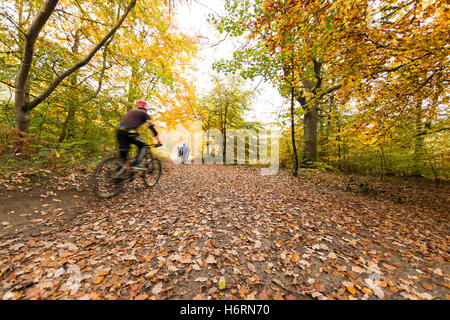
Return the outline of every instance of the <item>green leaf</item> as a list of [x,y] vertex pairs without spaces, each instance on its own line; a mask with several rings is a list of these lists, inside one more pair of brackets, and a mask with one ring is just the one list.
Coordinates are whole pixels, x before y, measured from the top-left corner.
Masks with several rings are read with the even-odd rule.
[[221,281],[218,286],[219,289],[221,290],[225,289],[226,285],[226,281]]

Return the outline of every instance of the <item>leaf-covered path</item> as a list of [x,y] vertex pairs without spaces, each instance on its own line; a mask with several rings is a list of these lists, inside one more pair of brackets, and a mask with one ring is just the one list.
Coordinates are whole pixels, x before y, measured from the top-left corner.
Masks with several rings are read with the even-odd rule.
[[[18,232],[0,231],[0,298],[7,299],[382,299],[449,299],[450,289],[448,206],[438,210],[367,197],[313,184],[284,174],[263,177],[258,170],[231,166],[184,165],[165,171],[157,188],[129,190],[112,200],[91,202],[61,221],[60,215],[48,215]],[[47,228],[35,228],[40,224]]]

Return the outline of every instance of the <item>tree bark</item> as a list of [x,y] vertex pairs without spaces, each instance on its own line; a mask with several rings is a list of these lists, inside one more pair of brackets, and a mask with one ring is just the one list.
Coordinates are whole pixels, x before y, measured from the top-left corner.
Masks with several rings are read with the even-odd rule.
[[223,160],[225,164],[226,162],[226,142],[227,144],[226,135],[227,118],[228,108],[228,101],[226,101],[225,106],[223,122],[222,135],[223,141],[222,139],[222,144],[223,144],[222,148]]
[[37,15],[33,20],[27,32],[26,31],[22,56],[22,60],[19,68],[15,82],[15,95],[14,110],[16,118],[16,128],[22,132],[28,132],[30,122],[29,107],[28,108],[29,102],[27,98],[27,81],[33,59],[34,47],[37,37],[58,3],[58,0],[47,0]]
[[[64,122],[58,142],[62,142],[65,139],[72,127],[72,122],[75,117],[76,107],[74,104],[75,103],[72,98],[71,100],[73,101],[69,101],[69,107],[67,116]],[[77,56],[79,49],[80,35],[80,31],[78,28],[75,33],[74,42],[74,44],[72,48],[72,53]],[[70,82],[71,82],[72,87],[76,87],[78,80],[77,82],[77,77],[76,75],[72,75]],[[73,135],[73,132],[70,132],[69,135]]]
[[414,144],[414,157],[413,155],[414,162],[414,166],[413,175],[418,177],[422,177],[422,171],[423,163],[422,159],[424,156],[424,135],[422,134],[425,130],[422,120],[423,113],[422,108],[422,101],[416,103],[416,109],[415,128],[416,132]]
[[304,116],[304,133],[303,156],[303,166],[308,167],[314,166],[317,159],[317,133],[318,121],[319,119],[317,106],[314,104],[308,107],[305,115]]
[[291,114],[291,137],[293,150],[294,164],[294,169],[293,174],[296,178],[298,175],[298,170],[299,164],[297,151],[295,137],[295,131],[294,110],[294,88],[292,84],[291,85],[291,106],[290,110]]
[[131,69],[131,77],[129,81],[127,99],[130,104],[127,107],[127,111],[128,111],[133,108],[132,107],[132,106],[137,99],[136,87],[137,87],[135,78],[136,79],[137,78],[138,68],[136,65],[136,62],[132,62]]
[[342,166],[341,151],[341,125],[339,117],[337,117],[337,132],[338,150],[338,167],[340,171],[342,170]]

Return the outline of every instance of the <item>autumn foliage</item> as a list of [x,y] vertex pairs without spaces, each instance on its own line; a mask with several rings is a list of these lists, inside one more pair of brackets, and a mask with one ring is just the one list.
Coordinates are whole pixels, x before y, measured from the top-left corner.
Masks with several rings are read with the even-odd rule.
[[[249,40],[247,47],[235,53],[233,61],[218,63],[217,68],[226,71],[239,71],[246,77],[264,76],[277,85],[282,93],[289,97],[291,86],[297,103],[296,122],[303,118],[297,126],[304,129],[303,138],[297,130],[296,140],[314,145],[317,150],[317,158],[307,156],[307,160],[325,162],[341,169],[387,174],[396,173],[448,177],[448,84],[449,28],[447,23],[450,12],[447,1],[391,1],[343,0],[339,1],[289,0],[278,1],[267,0],[263,1],[226,1],[228,16],[222,19],[212,19],[220,31],[233,35],[245,34]],[[285,145],[286,162],[292,162],[292,153]],[[315,118],[312,129],[304,130],[310,127],[311,117]],[[292,145],[292,141],[286,132],[287,143]],[[381,165],[373,165],[374,160]]]

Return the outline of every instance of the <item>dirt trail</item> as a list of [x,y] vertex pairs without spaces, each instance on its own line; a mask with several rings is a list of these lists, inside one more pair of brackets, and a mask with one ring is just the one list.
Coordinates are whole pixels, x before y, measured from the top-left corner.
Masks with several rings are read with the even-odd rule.
[[75,189],[62,191],[50,187],[36,189],[17,191],[6,191],[0,192],[0,220],[4,230],[0,231],[0,236],[5,236],[8,234],[26,233],[45,229],[45,224],[46,218],[50,217],[50,222],[61,221],[69,219],[81,213],[86,208],[86,203],[94,198],[86,191],[79,191]]
[[[229,166],[184,165],[172,168],[163,174],[158,186],[152,190],[143,189],[137,181],[118,197],[110,200],[94,200],[86,190],[48,193],[46,198],[41,197],[42,191],[18,192],[0,194],[0,221],[8,220],[12,227],[0,225],[0,298],[9,299],[298,299],[448,299],[450,294],[449,241],[449,214],[427,208],[366,197],[305,182],[287,175],[261,176],[258,170]],[[19,213],[32,215],[14,218]]]

